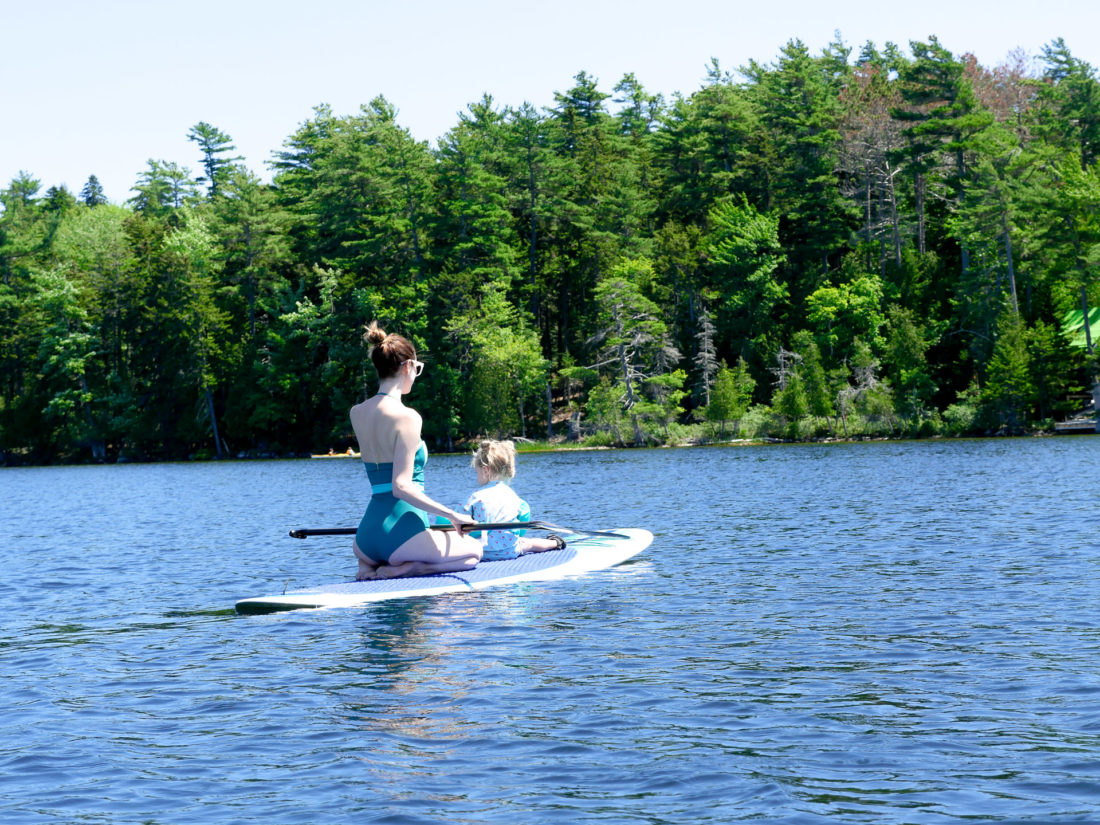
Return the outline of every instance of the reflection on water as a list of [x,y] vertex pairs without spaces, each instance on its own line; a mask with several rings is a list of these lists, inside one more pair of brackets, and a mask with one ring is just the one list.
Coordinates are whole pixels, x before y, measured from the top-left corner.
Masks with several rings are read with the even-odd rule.
[[[229,608],[241,596],[347,577],[355,567],[343,539],[296,541],[285,536],[291,526],[355,524],[365,501],[364,481],[353,462],[280,462],[2,470],[1,597],[8,608],[0,637],[5,684],[0,752],[0,815],[5,823],[442,822],[798,822],[1088,821],[1097,809],[1100,724],[1097,507],[1089,482],[1100,455],[1100,438],[631,451],[522,456],[516,487],[551,522],[597,527],[646,526],[658,536],[650,549],[627,565],[574,580],[384,603],[361,609],[238,618]],[[433,457],[428,486],[444,500],[463,498],[471,482],[465,457]]]

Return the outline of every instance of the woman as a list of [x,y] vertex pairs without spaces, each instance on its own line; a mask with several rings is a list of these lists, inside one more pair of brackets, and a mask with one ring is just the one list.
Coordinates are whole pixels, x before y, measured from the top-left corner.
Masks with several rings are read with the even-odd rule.
[[[363,337],[371,346],[370,356],[380,379],[378,393],[352,408],[350,417],[372,487],[372,496],[352,545],[359,563],[357,580],[456,572],[473,568],[483,556],[479,541],[461,532],[462,525],[474,523],[472,519],[438,503],[424,493],[423,472],[428,450],[421,438],[422,419],[418,413],[402,403],[401,396],[410,392],[423,367],[411,343],[401,335],[387,334],[373,321]],[[455,532],[429,531],[427,512],[444,517],[456,527]]]

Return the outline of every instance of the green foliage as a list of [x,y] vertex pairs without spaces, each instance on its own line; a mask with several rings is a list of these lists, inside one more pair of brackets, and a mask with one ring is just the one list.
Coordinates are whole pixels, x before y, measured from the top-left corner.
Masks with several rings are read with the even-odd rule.
[[739,358],[736,367],[732,369],[724,365],[717,373],[710,403],[705,410],[705,416],[708,421],[719,422],[721,426],[720,435],[724,437],[726,422],[731,421],[739,422],[747,411],[751,402],[756,383],[750,373],[744,358]]
[[202,153],[202,165],[206,176],[197,178],[196,183],[207,183],[208,198],[215,199],[226,180],[234,163],[243,158],[237,157],[227,158],[221,156],[236,149],[229,136],[207,122],[199,122],[187,133],[188,140],[197,143]]
[[898,413],[918,426],[929,411],[928,406],[936,389],[927,360],[927,352],[934,341],[925,327],[916,322],[911,310],[895,305],[888,310],[888,335],[885,350],[886,362],[889,366],[889,376],[897,397]]
[[483,290],[481,304],[465,314],[456,316],[448,323],[447,331],[458,353],[460,368],[469,373],[465,384],[463,425],[467,432],[492,435],[500,439],[515,434],[526,437],[527,411],[532,409],[546,385],[548,364],[541,354],[536,336],[522,316],[500,291],[489,286]]
[[830,389],[822,362],[821,355],[816,342],[808,331],[801,331],[794,336],[792,344],[801,359],[798,369],[800,379],[804,385],[808,415],[822,418],[832,416],[834,412]]
[[743,198],[740,202],[726,201],[713,208],[709,215],[710,230],[708,255],[714,278],[714,288],[723,298],[719,319],[719,329],[733,340],[741,342],[740,352],[747,350],[760,358],[776,344],[779,326],[778,311],[789,296],[788,287],[777,275],[784,258],[778,232],[778,217],[761,213]]
[[202,177],[171,161],[149,160],[125,205],[108,204],[93,174],[78,196],[22,172],[0,192],[0,460],[101,460],[316,451],[351,443],[347,412],[375,380],[359,332],[372,319],[411,338],[429,366],[410,401],[424,412],[425,437],[449,448],[472,436],[541,433],[569,420],[569,433],[603,444],[672,443],[737,422],[741,434],[804,438],[834,432],[852,437],[1021,430],[1079,409],[1082,390],[1097,389],[1099,355],[1070,346],[1058,325],[1070,310],[1086,315],[1100,305],[1100,89],[1095,70],[1056,39],[1044,49],[1038,79],[1011,65],[988,69],[929,38],[902,50],[832,43],[817,55],[796,40],[783,45],[774,61],[728,72],[712,61],[701,89],[664,100],[628,73],[608,91],[585,71],[575,75],[549,108],[496,106],[488,95],[469,105],[435,147],[412,138],[391,102],[379,96],[347,116],[319,105],[275,154],[271,184],[241,165],[229,136],[203,120],[191,129]]
[[173,162],[149,159],[146,170],[142,172],[132,190],[136,193],[129,203],[139,212],[148,217],[163,217],[176,210],[195,203],[198,197],[198,183],[191,179],[189,170]]
[[605,375],[589,393],[585,408],[585,416],[597,433],[605,433],[610,440],[608,443],[620,444],[624,442],[623,435],[626,416],[623,402],[625,395],[625,388],[620,384],[614,383]]
[[943,419],[947,433],[953,435],[964,435],[976,432],[980,426],[981,410],[981,389],[975,380],[964,390],[959,393],[955,402],[950,405],[944,410]]
[[1083,389],[1079,379],[1084,372],[1095,376],[1096,369],[1090,371],[1082,367],[1083,353],[1073,348],[1065,336],[1061,334],[1055,325],[1038,322],[1028,330],[1027,345],[1032,380],[1035,390],[1035,399],[1039,420],[1045,420],[1054,417],[1065,417],[1076,412],[1079,405],[1071,396]]
[[1017,312],[1010,308],[1004,310],[998,319],[996,329],[996,340],[988,368],[988,375],[982,398],[996,414],[1000,423],[1013,433],[1018,429],[1026,411],[1035,400],[1037,391],[1032,377],[1030,355],[1027,345],[1027,332],[1023,321]]
[[877,274],[860,271],[856,256],[848,256],[840,275],[849,279],[841,281],[837,287],[828,282],[813,292],[806,300],[807,314],[806,319],[831,359],[841,362],[851,357],[854,340],[860,339],[877,349],[882,346],[881,330],[885,323],[883,311],[883,282]]
[[96,175],[90,175],[80,194],[80,199],[86,206],[91,207],[107,203],[103,188]]

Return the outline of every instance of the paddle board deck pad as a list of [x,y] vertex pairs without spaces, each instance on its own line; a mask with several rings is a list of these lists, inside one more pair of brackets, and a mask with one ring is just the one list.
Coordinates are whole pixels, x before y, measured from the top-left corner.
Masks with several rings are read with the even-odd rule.
[[345,582],[316,586],[283,594],[242,599],[236,603],[237,612],[244,614],[258,614],[306,608],[356,607],[379,601],[477,590],[522,581],[546,581],[560,579],[615,566],[641,552],[652,542],[653,536],[647,529],[615,529],[626,538],[575,534],[566,536],[569,545],[563,549],[525,555],[513,560],[482,562],[467,572],[360,582]]

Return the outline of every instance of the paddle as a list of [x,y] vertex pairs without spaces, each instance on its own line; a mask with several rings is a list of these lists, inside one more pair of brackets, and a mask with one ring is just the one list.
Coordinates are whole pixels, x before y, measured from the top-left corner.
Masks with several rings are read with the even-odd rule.
[[[607,531],[598,531],[563,527],[544,521],[528,521],[524,522],[479,523],[463,526],[463,532],[486,530],[528,529],[558,531],[567,533],[619,538],[630,538],[624,534]],[[302,528],[291,530],[289,536],[302,539],[312,536],[335,535],[353,535],[357,532],[357,528],[318,528],[314,529]],[[440,530],[453,530],[455,526],[449,523],[431,525],[431,529]]]

